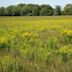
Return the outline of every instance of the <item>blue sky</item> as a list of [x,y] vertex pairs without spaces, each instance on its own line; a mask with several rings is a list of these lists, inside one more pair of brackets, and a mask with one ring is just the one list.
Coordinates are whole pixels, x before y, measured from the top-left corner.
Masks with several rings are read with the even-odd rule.
[[12,5],[16,4],[15,5],[20,3],[24,3],[29,4],[29,3],[36,4],[40,4],[38,5],[44,4],[48,4],[54,7],[56,6],[54,5],[59,5],[63,7],[67,4],[70,3],[72,3],[72,0],[0,0],[0,7],[3,6],[7,7],[7,6]]

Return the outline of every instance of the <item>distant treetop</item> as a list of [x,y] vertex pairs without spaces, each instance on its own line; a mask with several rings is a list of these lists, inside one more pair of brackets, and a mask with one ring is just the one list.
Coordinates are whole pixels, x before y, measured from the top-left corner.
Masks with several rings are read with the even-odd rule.
[[7,8],[3,7],[0,7],[0,16],[51,16],[56,15],[54,16],[65,15],[72,15],[72,4],[67,4],[62,11],[61,6],[58,5],[54,8],[49,5],[42,5],[28,4],[19,4],[15,6],[15,5],[8,6]]

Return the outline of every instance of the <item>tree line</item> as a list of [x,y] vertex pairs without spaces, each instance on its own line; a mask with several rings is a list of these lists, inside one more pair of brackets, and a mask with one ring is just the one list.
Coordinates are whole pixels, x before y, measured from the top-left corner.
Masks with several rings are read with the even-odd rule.
[[63,15],[72,15],[72,4],[68,4],[62,9],[61,10],[61,6],[58,5],[54,8],[49,5],[42,5],[28,4],[19,4],[17,5],[12,5],[5,8],[6,7],[0,7],[0,16],[51,16],[56,15],[54,16]]

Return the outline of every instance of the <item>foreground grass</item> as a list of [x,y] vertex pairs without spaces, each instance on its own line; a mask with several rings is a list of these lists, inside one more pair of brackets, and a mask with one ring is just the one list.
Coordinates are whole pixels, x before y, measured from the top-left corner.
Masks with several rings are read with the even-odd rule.
[[70,17],[64,16],[66,17],[61,16],[63,17],[0,17],[0,72],[72,72],[72,19],[71,15]]

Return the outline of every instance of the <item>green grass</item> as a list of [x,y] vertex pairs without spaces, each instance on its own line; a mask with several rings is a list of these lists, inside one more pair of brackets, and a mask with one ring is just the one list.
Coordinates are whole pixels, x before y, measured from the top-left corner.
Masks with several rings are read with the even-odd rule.
[[35,17],[31,16],[33,17],[0,17],[0,72],[72,72],[72,17],[70,16],[55,16],[45,17],[41,16],[39,17]]

